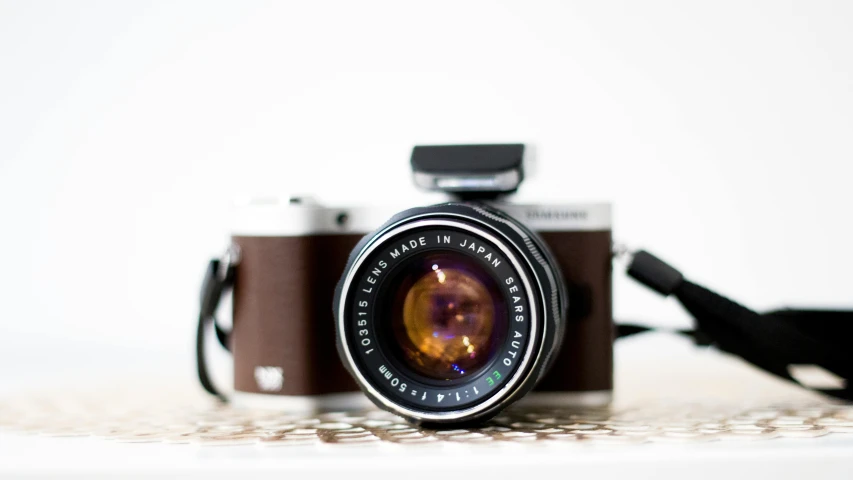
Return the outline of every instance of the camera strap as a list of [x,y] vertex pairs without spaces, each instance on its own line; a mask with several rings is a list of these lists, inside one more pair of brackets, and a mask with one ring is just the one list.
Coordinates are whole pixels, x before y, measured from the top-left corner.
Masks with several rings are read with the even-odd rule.
[[238,258],[234,249],[230,249],[222,259],[212,259],[208,264],[201,289],[199,314],[196,339],[196,364],[199,381],[204,390],[223,401],[228,400],[223,391],[216,387],[211,378],[208,368],[205,344],[209,330],[213,330],[220,345],[230,351],[229,331],[222,328],[215,319],[216,312],[223,296],[233,285]]
[[[697,345],[712,346],[739,357],[770,373],[816,391],[853,402],[853,311],[829,310],[781,310],[764,313],[758,313],[714,292],[687,280],[680,272],[648,252],[638,251],[632,255],[627,272],[631,278],[664,296],[674,296],[694,319],[695,329],[674,331],[692,338]],[[223,348],[229,349],[229,333],[216,322],[215,314],[223,295],[233,286],[236,265],[239,261],[239,252],[231,248],[223,258],[209,261],[201,292],[196,344],[196,363],[199,380],[204,390],[224,401],[228,400],[210,379],[205,352],[205,339],[213,332]],[[640,325],[618,324],[615,333],[617,339],[660,329]]]
[[[853,311],[831,310],[798,310],[788,309],[759,313],[688,280],[677,270],[648,252],[640,250],[633,254],[627,272],[630,277],[664,296],[674,296],[694,319],[695,330],[677,332],[691,337],[698,345],[709,345],[737,356],[770,373],[816,391],[846,400],[853,400],[853,349],[850,342],[853,337]],[[636,325],[618,325],[617,338],[626,337],[654,329]]]

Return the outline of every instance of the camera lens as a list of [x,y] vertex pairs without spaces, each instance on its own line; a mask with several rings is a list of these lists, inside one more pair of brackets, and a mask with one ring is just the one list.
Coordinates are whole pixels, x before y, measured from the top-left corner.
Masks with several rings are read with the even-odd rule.
[[517,221],[483,205],[451,203],[413,209],[398,214],[377,231],[364,237],[353,251],[335,293],[334,307],[338,348],[341,358],[363,391],[378,406],[416,422],[463,423],[489,418],[530,390],[550,364],[559,349],[566,309],[566,294],[555,265],[541,240]]
[[506,337],[507,327],[506,301],[495,279],[473,258],[461,253],[446,251],[425,254],[414,258],[400,268],[400,274],[390,282],[392,291],[385,320],[393,333],[391,347],[393,354],[403,366],[430,380],[445,381],[467,377],[477,372],[489,363]]

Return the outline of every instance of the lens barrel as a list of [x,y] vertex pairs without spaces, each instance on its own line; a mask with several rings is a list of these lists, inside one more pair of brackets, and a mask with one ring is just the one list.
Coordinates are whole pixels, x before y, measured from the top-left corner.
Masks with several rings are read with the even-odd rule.
[[449,203],[403,211],[359,243],[353,251],[335,293],[334,307],[338,349],[342,360],[364,392],[378,406],[417,423],[470,423],[488,419],[529,391],[544,372],[559,349],[567,305],[565,287],[555,262],[539,237],[503,212],[477,203]]

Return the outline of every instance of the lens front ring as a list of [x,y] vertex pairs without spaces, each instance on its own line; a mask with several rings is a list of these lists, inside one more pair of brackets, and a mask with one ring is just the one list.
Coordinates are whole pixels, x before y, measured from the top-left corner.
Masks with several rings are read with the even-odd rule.
[[[447,423],[471,420],[492,415],[530,388],[553,346],[555,331],[561,319],[547,318],[553,309],[546,307],[554,291],[543,287],[536,270],[532,267],[533,259],[519,247],[525,243],[521,238],[513,238],[481,217],[469,206],[456,211],[445,209],[431,212],[418,209],[419,213],[406,212],[360,245],[355,251],[336,293],[335,311],[339,351],[344,362],[366,394],[379,406],[413,421]],[[393,371],[384,364],[380,365],[380,372],[369,369],[364,362],[366,348],[361,348],[359,342],[369,339],[351,336],[356,321],[351,307],[360,279],[366,275],[366,271],[375,268],[376,254],[393,242],[412,232],[433,232],[439,229],[449,229],[481,240],[484,244],[492,246],[506,261],[517,281],[514,298],[522,292],[527,308],[529,331],[523,333],[528,339],[509,375],[495,390],[478,402],[457,409],[449,407],[450,401],[444,404],[422,405],[407,404],[396,391],[391,391],[387,386],[393,381],[395,388],[408,378]],[[362,290],[373,290],[370,285],[364,283]],[[464,403],[457,392],[454,397]]]

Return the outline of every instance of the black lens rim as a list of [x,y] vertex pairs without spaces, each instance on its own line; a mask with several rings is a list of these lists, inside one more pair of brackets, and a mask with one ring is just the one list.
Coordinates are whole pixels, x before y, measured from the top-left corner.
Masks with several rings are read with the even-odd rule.
[[[416,423],[437,424],[471,424],[490,418],[529,392],[559,352],[564,330],[568,300],[564,284],[556,262],[542,239],[521,223],[497,209],[479,203],[444,203],[425,207],[416,207],[399,213],[371,234],[366,235],[352,251],[342,276],[335,290],[334,309],[337,348],[343,364],[367,397],[379,407]],[[366,257],[388,239],[391,234],[425,224],[460,227],[467,231],[484,232],[502,246],[500,250],[511,257],[514,268],[524,273],[521,293],[529,302],[530,323],[534,330],[530,335],[532,342],[521,357],[522,366],[513,378],[492,397],[469,407],[439,411],[410,407],[400,403],[396,397],[379,390],[376,383],[356,361],[355,346],[349,338],[349,322],[354,322],[354,314],[349,307],[353,303],[352,292],[357,285],[356,273],[363,268]]]
[[[383,351],[390,352],[387,359],[408,376],[425,385],[440,387],[469,383],[483,375],[499,360],[498,354],[502,349],[506,348],[509,341],[510,313],[509,307],[511,300],[503,289],[500,289],[500,280],[490,271],[483,269],[484,276],[491,280],[498,289],[499,298],[493,298],[493,301],[502,303],[502,319],[496,318],[496,326],[503,327],[504,331],[499,333],[500,337],[492,346],[497,350],[492,352],[487,362],[464,376],[448,380],[437,380],[421,374],[407,364],[404,359],[400,358],[399,343],[391,330],[393,319],[390,314],[395,302],[390,301],[386,304],[381,306],[377,313],[379,328],[377,332],[377,341],[385,347]],[[446,253],[457,254],[472,261],[471,265],[481,267],[476,256],[456,250],[438,247],[424,250],[417,254],[413,255],[394,267],[383,279],[378,285],[377,297],[390,299],[399,292],[399,286],[394,285],[411,265],[429,255],[437,253]]]

